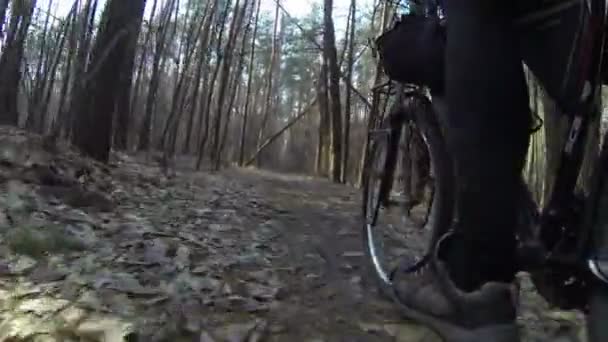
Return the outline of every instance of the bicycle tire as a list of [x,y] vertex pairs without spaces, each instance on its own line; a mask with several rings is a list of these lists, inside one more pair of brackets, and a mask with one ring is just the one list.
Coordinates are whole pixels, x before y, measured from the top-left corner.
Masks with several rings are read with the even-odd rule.
[[[428,221],[428,228],[430,232],[430,236],[423,259],[419,262],[423,264],[434,251],[434,247],[438,240],[451,228],[454,210],[454,183],[451,158],[448,152],[439,121],[429,99],[425,96],[416,93],[407,95],[401,103],[407,103],[407,119],[413,123],[422,137],[430,156],[432,174],[434,175],[434,189],[430,217]],[[369,268],[382,293],[391,297],[394,293],[390,279],[386,273],[382,273],[374,259],[373,243],[368,220],[369,199],[371,195],[370,180],[370,168],[383,144],[388,144],[388,139],[374,140],[370,138],[368,157],[364,164],[363,191],[363,241]],[[381,121],[377,128],[391,130],[390,122],[386,119]],[[400,126],[405,125],[405,120],[401,120]]]
[[419,105],[422,110],[415,110],[413,119],[416,126],[420,132],[430,153],[432,171],[435,176],[435,186],[433,196],[433,207],[434,211],[430,214],[432,224],[430,227],[432,234],[430,248],[427,253],[431,254],[435,252],[435,246],[437,242],[443,236],[452,228],[452,223],[454,215],[455,201],[455,183],[452,160],[448,150],[439,119],[431,101],[425,97],[419,97],[414,100],[419,102],[415,107]]

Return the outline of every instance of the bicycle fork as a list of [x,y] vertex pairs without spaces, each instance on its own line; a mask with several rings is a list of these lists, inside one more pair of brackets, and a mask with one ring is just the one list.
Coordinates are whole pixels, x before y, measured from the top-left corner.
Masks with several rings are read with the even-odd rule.
[[390,195],[392,189],[399,152],[399,143],[402,131],[402,122],[403,120],[398,113],[390,116],[389,122],[390,122],[387,152],[379,192],[379,197],[380,203],[384,206],[388,206]]

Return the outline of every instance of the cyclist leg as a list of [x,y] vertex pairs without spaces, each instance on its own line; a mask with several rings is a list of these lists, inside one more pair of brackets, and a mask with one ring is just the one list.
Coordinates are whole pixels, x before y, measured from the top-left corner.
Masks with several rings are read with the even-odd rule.
[[471,290],[488,281],[512,281],[516,271],[515,250],[516,198],[519,190],[518,186],[528,146],[531,121],[526,83],[516,34],[511,27],[511,5],[507,2],[476,0],[456,0],[448,2],[447,90],[448,116],[448,142],[454,157],[457,188],[457,215],[459,220],[457,230],[460,235],[446,254],[446,262],[455,281],[464,289]]
[[[409,273],[396,275],[397,292],[403,304],[405,314],[433,327],[440,332],[460,341],[518,341],[513,294],[513,286],[509,283],[515,272],[515,238],[514,233],[516,184],[521,171],[528,142],[528,131],[530,124],[527,90],[515,34],[510,27],[510,2],[479,0],[449,0],[448,5],[447,82],[446,87],[448,108],[447,123],[448,142],[454,154],[457,174],[459,228],[462,238],[449,245],[437,269],[429,268],[415,274]],[[456,286],[448,280],[450,275]]]

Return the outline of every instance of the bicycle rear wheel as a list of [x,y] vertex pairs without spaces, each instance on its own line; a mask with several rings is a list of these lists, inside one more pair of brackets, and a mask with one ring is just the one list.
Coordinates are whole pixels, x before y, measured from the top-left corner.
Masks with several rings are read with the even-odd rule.
[[[436,243],[451,227],[454,205],[453,178],[451,162],[439,124],[431,103],[427,97],[419,93],[412,93],[397,103],[403,110],[394,108],[377,130],[370,131],[370,143],[363,188],[363,233],[365,246],[371,270],[385,294],[391,294],[393,273],[398,269],[411,269],[423,265],[433,251]],[[403,167],[405,138],[403,131],[408,124],[418,133],[427,152],[430,173],[423,203],[420,207],[425,210],[411,210],[411,203],[398,175]],[[416,226],[416,222],[422,222],[423,226]]]

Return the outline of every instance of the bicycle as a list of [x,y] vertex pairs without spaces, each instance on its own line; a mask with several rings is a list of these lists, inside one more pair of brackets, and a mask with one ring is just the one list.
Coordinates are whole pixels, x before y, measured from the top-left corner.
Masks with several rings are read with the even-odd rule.
[[[601,74],[603,65],[604,39],[606,24],[606,3],[602,0],[581,1],[583,23],[577,32],[592,43],[577,49],[575,67],[568,68],[568,76],[583,82],[581,100],[569,116],[569,127],[559,167],[553,183],[551,195],[542,208],[536,203],[522,178],[520,221],[517,232],[518,246],[518,260],[522,270],[529,272],[538,291],[550,304],[566,310],[581,310],[586,314],[590,341],[608,341],[608,328],[601,324],[608,314],[608,132],[604,133],[599,154],[594,158],[590,192],[585,194],[576,191],[577,180],[582,166],[583,152],[590,123],[596,115],[601,115]],[[380,118],[368,133],[368,149],[363,186],[363,236],[369,264],[382,292],[398,302],[392,283],[394,274],[400,271],[415,271],[430,262],[443,238],[449,235],[455,216],[454,182],[450,157],[443,137],[441,125],[428,90],[422,85],[401,84],[402,89],[398,91],[399,102],[412,101],[417,109],[402,113],[397,117]],[[400,201],[390,198],[397,196],[394,191],[394,175],[399,159],[399,143],[405,123],[414,125],[420,133],[429,152],[435,192],[430,204],[430,217],[426,229],[427,246],[418,249],[419,258],[405,261],[395,246],[387,246],[388,252],[377,242],[387,235],[394,239],[395,232],[381,230],[380,220],[384,211],[400,205]],[[391,253],[397,260],[388,266],[381,258]]]

